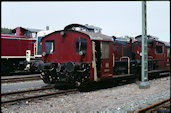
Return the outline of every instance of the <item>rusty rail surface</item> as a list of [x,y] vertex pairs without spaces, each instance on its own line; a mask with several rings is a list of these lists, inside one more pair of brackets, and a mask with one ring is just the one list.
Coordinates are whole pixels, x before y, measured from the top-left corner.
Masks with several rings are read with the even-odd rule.
[[[32,99],[45,97],[52,96],[63,95],[71,93],[75,93],[79,91],[76,89],[70,89],[68,90],[61,90],[63,91],[52,92],[44,94],[38,94],[37,96],[37,94],[33,96],[24,96],[20,98],[6,100],[4,101],[3,101],[1,96],[1,106],[3,104],[12,103],[19,102],[20,101]],[[16,92],[6,93],[8,95],[4,95],[6,94],[4,92],[2,96],[6,96],[10,95],[19,94],[20,92],[20,94],[29,92],[29,94],[31,90],[28,90],[30,91],[21,91],[14,93]],[[41,90],[45,89],[45,90],[50,89],[52,88],[48,87],[46,88],[42,88]],[[37,91],[41,91],[40,90],[39,88]],[[34,90],[31,91],[35,91],[34,92],[36,91],[36,89]]]
[[4,96],[16,94],[24,93],[37,91],[51,89],[55,88],[51,86],[47,86],[45,87],[38,88],[34,89],[24,90],[9,92],[1,93],[1,96]]
[[30,77],[24,77],[10,78],[1,78],[1,83],[10,83],[17,82],[26,81],[37,80],[41,80],[40,76],[32,76]]
[[158,102],[154,104],[152,104],[148,106],[135,111],[133,112],[136,113],[170,113],[170,98],[166,99],[162,101]]

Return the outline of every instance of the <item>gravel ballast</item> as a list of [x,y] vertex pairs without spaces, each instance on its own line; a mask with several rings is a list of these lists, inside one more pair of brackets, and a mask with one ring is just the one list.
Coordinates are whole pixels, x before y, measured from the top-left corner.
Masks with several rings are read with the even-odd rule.
[[3,113],[45,113],[72,112],[87,113],[92,112],[106,112],[123,113],[127,113],[127,111],[132,111],[146,106],[170,97],[170,75],[169,77],[161,78],[149,81],[150,83],[150,88],[146,89],[139,89],[139,86],[135,83],[128,84],[111,88],[94,91],[86,92],[82,92],[75,94],[66,95],[62,96],[36,100],[32,102],[21,102],[17,104],[11,105],[1,106],[1,109]]

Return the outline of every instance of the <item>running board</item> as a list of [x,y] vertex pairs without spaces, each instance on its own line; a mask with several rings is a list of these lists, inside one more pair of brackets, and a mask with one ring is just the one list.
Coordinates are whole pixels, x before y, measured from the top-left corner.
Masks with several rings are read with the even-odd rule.
[[128,77],[132,77],[134,75],[132,74],[124,74],[122,75],[115,75],[111,77],[113,78],[117,78]]

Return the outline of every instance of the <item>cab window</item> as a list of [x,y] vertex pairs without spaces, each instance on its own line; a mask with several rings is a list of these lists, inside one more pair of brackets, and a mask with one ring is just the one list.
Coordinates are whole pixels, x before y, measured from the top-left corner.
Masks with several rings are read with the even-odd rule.
[[109,42],[103,42],[101,43],[102,53],[102,58],[109,58]]
[[163,46],[161,45],[156,45],[156,53],[159,54],[163,53]]
[[170,57],[170,48],[167,48],[167,57]]
[[37,47],[38,45],[37,51],[37,55],[41,55],[42,53],[42,42],[41,41],[42,37],[38,37]]
[[45,52],[48,54],[56,52],[55,51],[55,41],[53,40],[47,40],[49,41],[45,41]]
[[29,37],[30,36],[30,32],[28,31],[23,30],[22,32],[24,36]]
[[87,49],[87,39],[85,38],[77,38],[75,41],[75,47],[76,53],[79,53],[81,51],[85,51],[86,53]]

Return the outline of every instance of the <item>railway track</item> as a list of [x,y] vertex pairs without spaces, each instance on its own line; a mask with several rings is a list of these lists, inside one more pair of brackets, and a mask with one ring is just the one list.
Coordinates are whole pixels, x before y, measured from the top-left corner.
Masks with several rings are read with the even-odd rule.
[[[8,83],[21,82],[26,81],[37,80],[41,80],[40,76],[38,74],[37,76],[33,76],[19,77],[14,78],[8,77],[10,78],[5,77],[7,78],[2,78],[1,76],[1,83]],[[169,75],[171,71],[171,70],[152,70],[154,71],[149,71],[148,73],[153,75],[157,73],[161,73],[160,77],[161,75],[161,77],[167,75]],[[115,74],[114,78],[117,78],[117,74],[116,76]],[[118,77],[123,76],[121,75],[119,75]],[[129,76],[127,75],[123,75],[124,76]],[[130,73],[129,77],[131,75]]]
[[163,100],[154,104],[148,106],[135,111],[134,113],[170,113],[170,98]]
[[28,75],[27,77],[23,77],[11,78],[1,78],[1,83],[8,83],[19,82],[26,81],[37,80],[41,80],[40,76],[31,76],[29,77]]
[[78,91],[77,89],[61,90],[63,91],[57,90],[56,91],[54,87],[43,87],[41,88],[40,88],[28,90],[19,91],[11,92],[2,93],[1,96],[1,105],[12,103],[16,103],[17,102],[26,100],[30,100],[38,98],[43,98],[51,96],[56,96],[68,94],[73,93],[79,92]]

